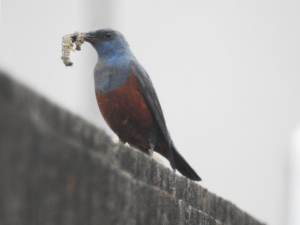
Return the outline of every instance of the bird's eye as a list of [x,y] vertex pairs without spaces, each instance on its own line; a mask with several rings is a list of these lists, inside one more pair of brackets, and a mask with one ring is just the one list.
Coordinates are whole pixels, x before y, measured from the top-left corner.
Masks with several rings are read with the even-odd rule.
[[106,39],[110,39],[112,37],[112,33],[110,32],[106,32],[104,35]]

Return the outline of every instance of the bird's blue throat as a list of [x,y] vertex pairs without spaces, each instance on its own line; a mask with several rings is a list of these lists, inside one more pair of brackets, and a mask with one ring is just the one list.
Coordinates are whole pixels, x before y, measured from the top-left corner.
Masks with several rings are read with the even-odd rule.
[[123,87],[126,83],[127,79],[132,75],[132,71],[130,70],[129,65],[130,61],[136,60],[132,53],[131,53],[130,49],[118,49],[110,50],[112,49],[107,50],[105,46],[102,46],[97,49],[98,57],[98,61],[94,73],[95,88],[98,92],[103,93],[108,93],[118,88]]

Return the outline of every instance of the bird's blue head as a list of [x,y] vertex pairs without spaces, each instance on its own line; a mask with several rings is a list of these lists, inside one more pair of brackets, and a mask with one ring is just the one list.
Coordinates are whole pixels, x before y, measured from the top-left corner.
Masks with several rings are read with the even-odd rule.
[[109,60],[114,58],[125,57],[133,57],[132,53],[126,40],[122,34],[118,32],[111,29],[106,28],[104,29],[99,29],[91,31],[87,33],[83,33],[85,41],[89,42],[95,49],[97,52],[99,61],[100,60]]

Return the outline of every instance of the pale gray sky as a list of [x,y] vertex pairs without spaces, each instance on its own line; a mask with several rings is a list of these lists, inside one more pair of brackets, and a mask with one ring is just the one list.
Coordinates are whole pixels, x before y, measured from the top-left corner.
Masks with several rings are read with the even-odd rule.
[[98,125],[107,129],[96,105],[93,86],[93,67],[97,60],[96,53],[89,44],[83,44],[82,51],[70,54],[75,66],[67,69],[60,60],[62,35],[76,31],[86,31],[99,27],[109,27],[119,30],[127,39],[134,53],[151,77],[159,97],[166,119],[169,130],[178,149],[204,180],[201,185],[234,203],[239,207],[259,219],[273,225],[287,224],[288,161],[289,141],[294,129],[300,124],[300,44],[300,15],[299,11],[300,3],[296,1],[240,1],[236,0],[198,1],[128,1],[114,0],[110,1],[82,0],[41,1],[1,0],[1,19],[0,60],[1,66],[11,72],[15,77],[64,107]]

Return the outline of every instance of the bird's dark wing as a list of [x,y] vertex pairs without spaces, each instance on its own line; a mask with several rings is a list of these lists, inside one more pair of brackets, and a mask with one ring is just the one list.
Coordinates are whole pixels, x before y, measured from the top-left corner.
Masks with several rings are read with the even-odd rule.
[[147,73],[144,69],[139,63],[135,61],[131,61],[130,63],[130,67],[133,73],[136,78],[141,93],[149,109],[154,117],[160,128],[166,142],[169,148],[169,152],[168,153],[170,162],[173,169],[175,169],[175,164],[172,149],[172,141],[170,137],[169,133],[167,129],[166,124],[160,104],[158,98],[151,80]]
[[198,175],[186,161],[181,155],[175,147],[170,137],[163,114],[159,101],[153,85],[147,73],[143,68],[138,62],[133,61],[130,63],[130,67],[136,79],[141,93],[148,107],[156,121],[161,131],[168,146],[168,157],[171,165],[173,169],[177,169],[182,174],[190,179],[197,181],[201,181],[201,179]]

